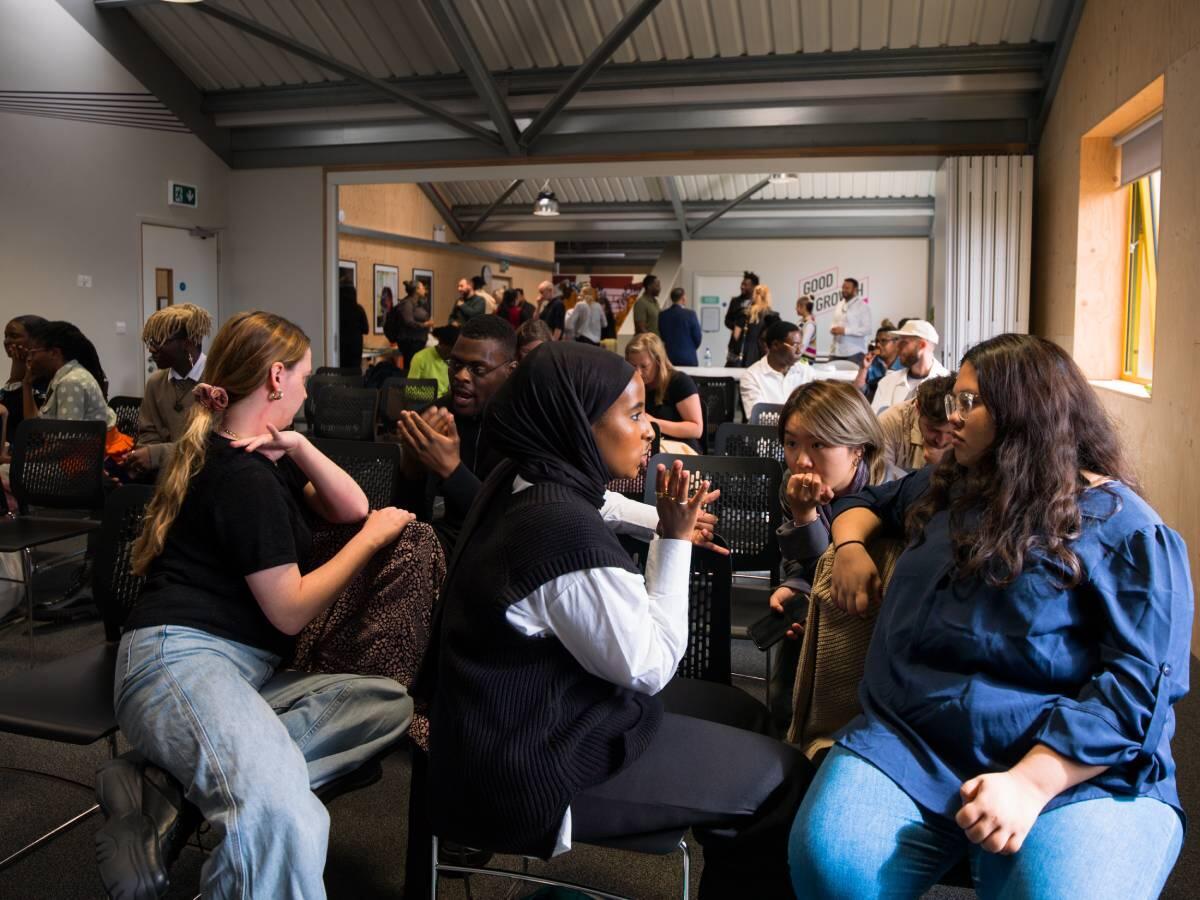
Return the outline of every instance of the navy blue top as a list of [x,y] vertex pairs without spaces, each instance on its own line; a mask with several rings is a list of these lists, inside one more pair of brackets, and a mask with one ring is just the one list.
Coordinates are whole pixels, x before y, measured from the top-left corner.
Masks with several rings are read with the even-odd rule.
[[[1122,484],[1112,483],[1081,494],[1082,534],[1071,545],[1082,566],[1082,583],[1067,591],[1058,586],[1056,563],[1040,554],[1028,558],[1021,576],[1005,588],[955,580],[947,510],[935,514],[928,523],[923,540],[902,553],[887,588],[868,653],[860,695],[863,713],[840,732],[839,743],[873,763],[927,810],[949,817],[959,811],[961,783],[982,773],[1008,770],[1039,742],[1080,764],[1112,767],[1050,800],[1046,809],[1113,795],[1154,797],[1174,807],[1182,816],[1170,743],[1174,728],[1173,704],[1187,692],[1193,597],[1186,545],[1139,496]],[[853,508],[870,508],[892,534],[901,534],[907,508],[927,490],[932,466],[833,503],[835,516]]]
[[699,321],[695,313],[681,304],[673,304],[660,313],[658,327],[669,359],[674,366],[698,366],[697,350],[701,343],[702,337]]

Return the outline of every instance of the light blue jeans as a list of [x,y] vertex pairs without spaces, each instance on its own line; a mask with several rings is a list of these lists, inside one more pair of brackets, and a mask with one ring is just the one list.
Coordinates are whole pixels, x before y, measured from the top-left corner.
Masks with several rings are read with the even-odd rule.
[[271,653],[186,627],[161,626],[134,630],[123,636],[114,679],[118,725],[134,748],[182,782],[188,798],[223,837],[201,872],[205,898],[321,898],[330,817],[311,789],[349,772],[402,737],[412,716],[412,702],[402,685],[388,678],[275,671],[281,659]]
[[966,852],[978,896],[984,900],[1058,900],[1069,896],[1100,900],[1140,900],[1158,897],[1179,853],[1184,833],[1176,810],[1154,798],[1088,800],[1060,807],[1040,815],[1018,853],[1007,856],[989,853],[970,843],[952,820],[924,811],[884,773],[857,755],[835,746],[820,768],[798,812],[790,835],[789,860],[796,898],[916,898],[928,891]]

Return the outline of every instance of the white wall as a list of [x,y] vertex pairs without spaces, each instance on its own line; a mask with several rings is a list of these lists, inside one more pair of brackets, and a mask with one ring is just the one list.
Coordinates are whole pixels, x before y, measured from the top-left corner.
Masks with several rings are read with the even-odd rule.
[[[795,301],[802,292],[803,283],[820,272],[832,272],[832,287],[818,293],[818,299],[839,290],[844,277],[855,277],[866,287],[875,324],[885,317],[897,322],[902,317],[921,317],[926,311],[929,243],[925,238],[892,239],[822,239],[683,241],[683,283],[694,303],[700,302],[695,294],[694,275],[741,274],[743,270],[753,270],[772,291],[773,307],[787,320],[795,319]],[[829,351],[831,310],[818,310],[818,348],[821,353]]]
[[231,289],[228,298],[222,298],[221,318],[245,309],[264,309],[283,315],[298,324],[311,339],[315,366],[324,364],[325,330],[322,170],[318,168],[233,171],[229,177],[229,213],[228,252],[224,259]]

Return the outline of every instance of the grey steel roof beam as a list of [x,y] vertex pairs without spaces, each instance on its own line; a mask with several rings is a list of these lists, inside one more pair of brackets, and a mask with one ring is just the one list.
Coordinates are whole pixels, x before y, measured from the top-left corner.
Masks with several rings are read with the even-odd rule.
[[475,217],[474,221],[464,228],[464,239],[469,239],[474,232],[486,221],[523,182],[523,179],[515,179],[501,192],[499,196]]
[[490,145],[501,146],[501,141],[496,133],[447,111],[385,80],[352,66],[242,15],[210,2],[187,4],[186,8],[202,13],[328,70],[373,88],[380,93]]
[[120,9],[103,11],[89,0],[58,0],[59,5],[168,109],[197,137],[226,163],[232,165],[232,139],[230,130],[216,126],[203,107],[203,95],[167,54],[143,31],[128,11]]
[[463,242],[465,237],[463,228],[459,221],[434,185],[427,183],[420,183],[418,186],[450,228],[458,241]]
[[570,75],[567,80],[521,133],[520,140],[522,147],[529,148],[548,127],[570,101],[590,80],[653,11],[661,0],[640,0],[575,70]]
[[[1040,82],[1049,67],[1050,45],[1000,45],[979,47],[909,48],[899,50],[853,51],[607,64],[594,74],[584,91],[668,88],[695,86],[928,76],[999,75],[1036,75]],[[216,113],[366,104],[376,101],[375,91],[347,81],[316,84],[214,91],[205,95],[208,110]],[[462,74],[389,78],[389,83],[427,100],[474,97],[472,85]],[[562,87],[562,72],[555,69],[529,69],[505,73],[504,80],[508,97],[551,94]]]
[[517,126],[459,12],[452,0],[424,0],[424,5],[438,30],[467,76],[488,113],[504,147],[510,155],[521,155],[522,149],[518,143]]
[[748,199],[771,182],[767,177],[756,183],[733,200],[727,203],[706,218],[690,231],[693,237],[722,216]]
[[[932,212],[934,205],[933,196],[892,197],[813,198],[750,200],[742,205],[742,212],[803,211],[823,211],[916,209]],[[634,201],[630,202],[560,202],[561,216],[590,215],[654,214],[668,216],[674,212],[673,204],[656,201]],[[680,204],[686,215],[706,215],[721,207],[721,201],[685,201]],[[529,215],[529,208],[520,204],[510,204],[494,210],[493,215],[496,219],[514,216],[524,219]],[[454,206],[456,215],[463,219],[469,219],[480,215],[486,208],[481,205],[463,204]]]
[[687,240],[690,235],[685,210],[680,198],[674,176],[666,176],[659,179],[662,190],[668,196],[680,231],[681,239]]
[[1039,142],[1053,103],[1085,5],[1086,0],[1073,0],[1072,4],[1057,41],[1049,65],[1039,113],[1033,125],[1031,140],[1035,144]]

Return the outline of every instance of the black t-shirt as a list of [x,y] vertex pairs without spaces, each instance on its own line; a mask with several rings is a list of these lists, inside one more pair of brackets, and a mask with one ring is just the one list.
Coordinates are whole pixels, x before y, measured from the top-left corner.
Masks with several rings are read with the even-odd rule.
[[[681,422],[684,418],[678,413],[677,404],[698,392],[697,385],[687,373],[676,371],[668,385],[664,402],[660,404],[656,403],[656,391],[648,391],[649,412],[654,418],[672,422]],[[698,439],[668,438],[670,440],[682,440],[698,451],[702,448]]]
[[229,440],[213,434],[203,468],[191,482],[179,513],[169,529],[162,553],[152,563],[140,601],[127,619],[126,629],[170,625],[185,626],[285,656],[292,640],[272,626],[259,606],[245,578],[252,573],[295,562],[304,573],[311,550],[312,534],[303,510],[303,491],[308,480],[292,460],[283,456],[276,465],[262,455],[233,448]]
[[547,305],[543,311],[541,318],[552,331],[565,329],[565,316],[566,312],[564,303],[560,298],[554,297]]

